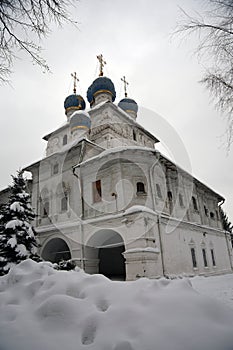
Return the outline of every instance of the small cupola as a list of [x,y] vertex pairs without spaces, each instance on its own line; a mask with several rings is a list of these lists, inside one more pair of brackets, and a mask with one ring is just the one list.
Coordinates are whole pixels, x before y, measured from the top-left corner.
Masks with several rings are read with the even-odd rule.
[[90,131],[91,125],[91,121],[90,117],[88,113],[82,110],[78,110],[80,111],[75,111],[70,118],[70,129],[72,137],[73,138],[77,138],[81,137],[88,136]]
[[120,79],[123,81],[124,85],[125,94],[125,98],[124,98],[118,103],[118,107],[119,107],[131,116],[132,118],[136,120],[137,116],[138,108],[138,106],[134,99],[128,98],[127,89],[127,85],[129,84],[126,80],[124,75],[124,77]]
[[76,92],[76,82],[80,80],[76,77],[76,72],[73,73],[75,74],[71,74],[74,80],[73,94],[72,94],[67,97],[66,98],[64,102],[65,113],[68,119],[70,118],[70,117],[75,111],[80,110],[84,110],[86,106],[86,105],[85,101],[81,95],[77,95]]

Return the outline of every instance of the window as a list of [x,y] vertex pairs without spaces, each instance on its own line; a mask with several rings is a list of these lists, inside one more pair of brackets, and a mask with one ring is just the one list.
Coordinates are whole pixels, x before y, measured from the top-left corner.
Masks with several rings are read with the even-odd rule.
[[184,204],[183,197],[180,193],[179,196],[179,203],[181,207],[184,207]]
[[137,182],[137,193],[145,193],[145,187],[143,182]]
[[63,140],[63,145],[66,145],[67,143],[67,135],[64,135]]
[[202,251],[203,257],[204,266],[207,267],[208,267],[207,259],[206,255],[206,251],[203,247]]
[[173,196],[172,198],[172,192],[170,191],[168,191],[167,196],[169,201],[172,201]]
[[99,202],[101,201],[102,197],[102,191],[101,184],[101,180],[98,180],[92,183],[93,195],[93,201],[94,203]]
[[197,267],[197,263],[196,256],[195,248],[191,248],[191,254],[192,260],[193,268],[196,268]]
[[163,198],[162,197],[161,189],[159,184],[156,184],[156,189],[157,195],[159,198]]
[[47,201],[44,203],[43,210],[43,217],[45,217],[49,215],[49,201]]
[[193,210],[194,209],[196,212],[198,210],[196,198],[194,197],[192,197]]
[[213,219],[214,221],[215,217],[215,216],[213,212],[210,212],[210,216],[212,220]]
[[58,174],[59,168],[59,167],[58,163],[57,163],[53,165],[53,175]]
[[204,207],[205,214],[208,218],[208,210],[205,205]]
[[218,221],[219,219],[219,214],[217,209],[216,211],[216,217]]
[[68,198],[66,194],[61,200],[61,211],[67,211],[68,207]]
[[215,258],[214,254],[214,250],[212,248],[211,250],[211,254],[212,262],[213,266],[216,266]]
[[134,129],[133,131],[133,140],[137,141],[136,140],[136,133]]

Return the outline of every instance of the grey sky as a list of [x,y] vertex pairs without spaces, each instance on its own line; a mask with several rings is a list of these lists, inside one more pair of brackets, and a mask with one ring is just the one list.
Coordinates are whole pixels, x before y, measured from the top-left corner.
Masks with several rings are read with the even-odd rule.
[[[32,65],[27,57],[20,53],[21,59],[16,62],[12,76],[12,86],[0,86],[2,111],[0,119],[1,137],[1,158],[0,189],[10,184],[10,174],[14,174],[18,168],[25,166],[43,157],[46,144],[42,139],[44,135],[53,130],[66,120],[63,105],[65,97],[72,92],[70,72],[76,71],[80,80],[78,91],[86,100],[86,90],[97,75],[97,54],[102,53],[107,61],[105,73],[114,82],[117,94],[117,101],[123,97],[123,87],[120,79],[124,74],[129,82],[129,95],[137,101],[140,106],[148,108],[162,116],[172,127],[182,140],[190,159],[193,175],[211,187],[226,198],[225,209],[233,222],[232,174],[233,170],[233,148],[229,156],[226,155],[223,136],[226,125],[222,116],[216,112],[210,101],[208,93],[198,81],[202,78],[203,67],[192,54],[195,44],[195,37],[181,44],[178,38],[172,40],[169,35],[174,29],[180,17],[179,5],[189,11],[199,10],[202,1],[188,0],[131,0],[127,1],[99,0],[87,0],[77,2],[77,7],[72,10],[73,16],[78,22],[79,31],[70,25],[57,29],[54,25],[52,34],[42,43],[44,48],[43,54],[50,66],[53,74],[43,74],[39,67]],[[140,112],[138,122],[148,129],[157,137],[166,143],[159,127],[151,118],[144,117]],[[185,168],[186,163],[179,159],[179,164]]]

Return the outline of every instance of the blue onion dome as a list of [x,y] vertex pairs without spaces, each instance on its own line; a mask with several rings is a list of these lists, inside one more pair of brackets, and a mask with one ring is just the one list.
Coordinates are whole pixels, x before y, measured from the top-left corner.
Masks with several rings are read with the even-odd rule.
[[70,124],[71,132],[73,132],[77,129],[85,129],[89,130],[91,127],[91,121],[90,117],[88,113],[82,110],[78,111],[75,111],[72,115],[70,119]]
[[134,112],[136,115],[138,111],[138,106],[136,102],[132,99],[128,98],[123,98],[118,104],[118,106],[126,112]]
[[94,101],[95,96],[99,93],[105,93],[103,92],[110,93],[112,96],[112,102],[114,102],[116,97],[116,93],[115,88],[113,83],[110,79],[106,77],[101,76],[94,80],[94,81],[88,89],[87,92],[87,97],[88,101],[92,106],[92,104]]
[[85,100],[84,100],[82,96],[74,94],[72,94],[67,97],[64,102],[64,106],[66,114],[67,114],[68,111],[72,109],[73,110],[77,109],[78,110],[84,110],[86,106]]

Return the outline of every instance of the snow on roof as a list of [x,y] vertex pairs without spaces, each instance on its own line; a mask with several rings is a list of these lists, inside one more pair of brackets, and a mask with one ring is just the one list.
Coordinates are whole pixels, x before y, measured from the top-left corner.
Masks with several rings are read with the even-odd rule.
[[76,165],[75,167],[85,164],[92,161],[99,160],[104,157],[110,154],[114,154],[120,152],[131,150],[145,151],[149,151],[155,153],[159,153],[153,148],[144,147],[138,146],[119,146],[117,147],[106,149],[103,151],[98,155],[88,159],[85,161]]
[[56,133],[61,131],[63,129],[69,126],[69,122],[68,121],[64,121],[66,122],[62,123],[60,127],[59,127],[55,130],[45,135],[42,139],[46,140],[47,142],[49,138],[49,137],[54,134],[56,134]]
[[[84,141],[92,145],[96,148],[100,149],[100,151],[105,149],[101,146],[96,144],[85,137],[81,137],[81,138],[73,140],[61,148],[61,150],[57,151],[42,159],[42,160],[49,159],[49,158],[54,156],[55,155],[63,154],[67,152],[73,148],[79,145]],[[33,166],[40,164],[41,160],[39,161],[34,163],[22,169],[26,171],[29,170],[30,172],[30,168]]]
[[[214,350],[227,350],[232,349],[233,339],[233,309],[213,297],[213,283],[225,286],[225,290],[233,289],[232,275],[194,279],[194,285],[205,291],[206,295],[198,293],[187,278],[171,280],[166,279],[152,280],[145,278],[132,282],[123,282],[111,281],[102,275],[87,275],[82,270],[76,271],[57,271],[52,268],[52,264],[47,262],[36,263],[31,260],[26,260],[10,270],[8,274],[0,278],[1,301],[0,306],[0,329],[1,349],[8,350],[16,349],[21,350],[77,350],[86,349],[101,350],[105,349],[118,350],[191,350],[195,349]],[[225,297],[226,293],[222,293],[220,297]]]

